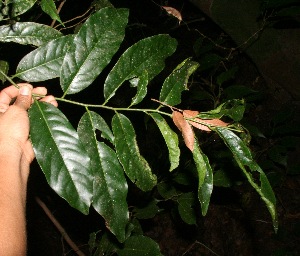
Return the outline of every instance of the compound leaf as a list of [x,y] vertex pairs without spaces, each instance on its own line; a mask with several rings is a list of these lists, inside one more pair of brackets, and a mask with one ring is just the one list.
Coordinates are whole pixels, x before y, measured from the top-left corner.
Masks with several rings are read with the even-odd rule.
[[128,15],[128,9],[117,9],[108,7],[101,9],[97,12],[89,17],[89,19],[84,23],[75,37],[64,59],[61,71],[61,86],[65,94],[74,94],[84,89],[89,86],[102,71],[109,62],[118,49],[125,35],[125,27],[127,23]]
[[146,191],[151,190],[156,184],[157,180],[156,176],[152,173],[151,169],[148,163],[140,154],[139,149],[137,144],[135,131],[130,121],[127,117],[120,113],[116,113],[112,120],[112,127],[113,133],[115,137],[115,146],[118,158],[121,163],[123,167],[125,172],[131,181],[137,185],[141,190]]
[[105,82],[104,87],[104,95],[106,102],[112,97],[113,97],[118,88],[122,85],[124,81],[134,78],[142,76],[146,70],[148,77],[148,81],[150,81],[160,72],[161,72],[165,65],[164,60],[173,53],[176,49],[177,44],[176,40],[172,38],[168,35],[156,35],[151,37],[141,40],[129,48],[125,51],[109,74]]
[[160,114],[156,113],[149,114],[154,120],[158,127],[166,143],[169,153],[170,167],[169,171],[171,171],[178,167],[179,163],[180,154],[180,150],[178,144],[178,137],[176,133],[170,128],[168,124],[165,120]]
[[118,160],[115,152],[103,142],[97,142],[96,130],[104,131],[104,137],[111,138],[110,131],[106,123],[101,116],[94,112],[88,110],[82,117],[78,125],[78,135],[89,155],[93,179],[93,195],[92,204],[95,209],[105,220],[107,228],[117,237],[120,242],[125,241],[125,230],[129,217],[126,199],[128,187],[123,170]]
[[60,73],[60,69],[65,55],[69,46],[70,42],[73,37],[72,35],[67,35],[53,40],[47,43],[26,55],[21,60],[18,65],[15,76],[20,78],[25,81],[32,82],[36,82],[43,81],[54,78],[59,77]]
[[16,22],[13,26],[13,30],[10,25],[6,25],[0,26],[0,42],[14,42],[20,44],[26,45],[30,44],[36,46],[40,46],[52,40],[62,36],[62,33],[51,27],[45,25],[32,22]]
[[59,109],[48,103],[35,101],[29,111],[30,125],[30,136],[37,160],[46,177],[47,181],[57,194],[63,198],[73,207],[87,215],[91,203],[93,188],[92,174],[90,166],[90,159],[78,137],[77,133],[64,115]]
[[188,58],[178,65],[174,70],[165,80],[162,87],[159,100],[164,103],[173,106],[181,103],[181,94],[183,90],[187,90],[187,83],[189,78],[196,70],[199,66],[200,65],[196,62],[192,61]]

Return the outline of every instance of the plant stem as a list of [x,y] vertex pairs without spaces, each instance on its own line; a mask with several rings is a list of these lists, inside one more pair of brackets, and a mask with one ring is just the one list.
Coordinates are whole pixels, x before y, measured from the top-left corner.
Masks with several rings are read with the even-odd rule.
[[111,110],[116,111],[132,111],[148,113],[149,112],[153,112],[157,113],[171,117],[172,115],[169,113],[164,112],[156,109],[149,109],[131,108],[117,108],[104,105],[91,104],[83,103],[66,99],[64,98],[54,98],[58,101],[60,101],[72,104],[81,106],[87,108],[99,108]]

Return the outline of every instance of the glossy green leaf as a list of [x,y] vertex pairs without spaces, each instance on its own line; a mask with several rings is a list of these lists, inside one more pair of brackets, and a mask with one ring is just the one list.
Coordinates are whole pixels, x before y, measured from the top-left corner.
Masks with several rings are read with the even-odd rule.
[[51,104],[35,101],[29,111],[30,125],[30,136],[37,160],[46,177],[47,181],[54,191],[63,198],[73,207],[85,214],[88,213],[91,202],[93,190],[93,180],[90,165],[90,159],[78,137],[77,133],[62,112]]
[[28,44],[36,46],[40,46],[54,39],[61,37],[62,33],[49,26],[32,22],[16,22],[13,26],[13,30],[10,25],[6,25],[0,26],[0,42],[14,42],[19,44],[28,45]]
[[[274,193],[270,184],[265,174],[258,164],[253,160],[250,150],[238,136],[231,131],[227,129],[223,128],[216,128],[216,130],[219,135],[223,140],[233,154],[236,161],[243,172],[247,178],[248,181],[261,197],[265,203],[270,213],[272,218],[275,231],[278,229],[278,224],[276,208],[276,199]],[[257,184],[255,179],[252,174],[255,171],[259,173],[260,179],[260,184]],[[251,171],[249,173],[248,167]]]
[[177,200],[178,204],[178,209],[180,216],[184,222],[190,225],[195,225],[196,223],[196,213],[194,208],[193,207],[195,204],[195,197],[193,192],[187,192],[189,193],[184,193],[179,196]]
[[163,256],[160,252],[159,246],[155,241],[148,237],[140,235],[136,235],[138,236],[132,236],[127,239],[124,244],[124,248],[122,249],[117,250],[117,254],[120,256]]
[[64,59],[61,71],[61,86],[65,94],[74,94],[84,89],[89,86],[102,71],[110,61],[113,56],[119,48],[125,34],[125,28],[128,18],[128,9],[103,8],[94,14],[90,16],[88,20],[83,24],[70,47],[69,50]]
[[116,113],[112,120],[112,127],[113,133],[115,137],[115,142],[114,140],[117,155],[123,167],[125,172],[132,182],[136,184],[141,190],[146,191],[151,190],[156,184],[157,180],[156,176],[152,173],[151,169],[148,163],[140,154],[139,149],[137,144],[135,131],[130,121],[127,117],[120,113]]
[[12,17],[15,17],[20,15],[28,11],[37,1],[38,0],[17,0],[19,1],[14,1],[14,3],[12,5]]
[[213,173],[209,161],[207,157],[201,150],[198,142],[196,138],[195,139],[195,144],[193,153],[193,157],[196,167],[198,174],[198,198],[201,205],[202,215],[205,216],[207,212],[213,188]]
[[177,44],[176,40],[167,35],[156,35],[151,37],[141,40],[129,48],[125,51],[109,74],[105,82],[104,87],[104,95],[106,102],[112,97],[113,97],[118,88],[122,85],[124,81],[134,78],[142,76],[146,70],[148,77],[148,81],[150,81],[160,72],[161,72],[165,65],[164,60],[173,53],[176,49]]
[[188,59],[185,60],[175,68],[171,75],[166,78],[164,82],[161,90],[159,99],[160,101],[172,106],[177,105],[181,103],[181,95],[182,91],[187,90],[188,90],[187,85],[188,80],[190,76],[194,73],[199,66],[198,62],[191,61],[189,57]]
[[32,82],[36,82],[43,81],[54,78],[59,77],[60,73],[60,70],[63,60],[73,36],[71,35],[67,35],[53,40],[41,46],[35,50],[31,52],[22,58],[17,67],[15,76],[25,81]]
[[130,82],[132,87],[136,87],[137,88],[137,92],[134,98],[133,98],[130,106],[135,105],[141,102],[146,95],[147,93],[148,78],[148,74],[146,70],[144,70],[141,75],[141,76],[136,78],[132,78],[132,79],[128,81]]
[[125,231],[129,216],[126,199],[128,187],[123,170],[118,160],[115,152],[103,142],[97,142],[96,130],[104,131],[104,136],[110,138],[111,136],[109,128],[101,116],[94,112],[88,110],[82,117],[78,125],[78,135],[89,155],[93,179],[93,193],[92,204],[95,209],[105,220],[107,228],[115,235],[120,242],[125,241]]
[[7,74],[9,69],[9,65],[8,62],[1,60],[0,61],[0,79],[2,82],[3,84],[6,80],[5,74],[6,76]]
[[177,168],[179,164],[180,153],[178,138],[177,134],[170,128],[168,124],[165,120],[160,114],[156,113],[149,114],[154,120],[158,127],[166,143],[169,153],[170,167],[169,171],[171,171]]
[[57,11],[56,6],[53,0],[41,0],[41,7],[44,12],[49,15],[52,19],[57,21],[63,25],[63,24],[59,16]]

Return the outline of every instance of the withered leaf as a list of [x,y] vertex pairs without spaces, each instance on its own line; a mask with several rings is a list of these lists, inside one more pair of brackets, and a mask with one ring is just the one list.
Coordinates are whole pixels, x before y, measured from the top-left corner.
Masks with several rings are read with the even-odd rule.
[[172,115],[173,121],[174,123],[181,132],[184,139],[184,141],[187,147],[193,152],[194,148],[194,143],[195,141],[193,129],[184,117],[182,113],[178,111],[173,111]]
[[182,22],[182,16],[180,12],[176,9],[172,7],[164,6],[161,7],[165,10],[166,10],[167,13],[173,16],[178,19],[179,23]]
[[[197,117],[197,116],[199,113],[198,111],[186,110],[183,111],[183,116],[186,118],[191,119],[191,118],[195,121],[188,120],[188,124],[189,123],[196,128],[200,129],[201,130],[210,132],[212,130],[207,126],[225,127],[229,124],[227,123],[226,123],[219,119],[202,119]],[[204,125],[207,124],[208,126]]]

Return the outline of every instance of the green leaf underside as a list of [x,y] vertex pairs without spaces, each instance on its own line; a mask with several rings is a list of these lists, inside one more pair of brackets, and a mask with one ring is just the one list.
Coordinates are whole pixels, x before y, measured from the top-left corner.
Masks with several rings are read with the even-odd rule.
[[[233,154],[236,161],[241,169],[245,175],[248,181],[251,185],[257,192],[265,203],[269,211],[272,218],[275,231],[278,229],[278,224],[276,208],[276,199],[274,193],[270,184],[265,174],[258,164],[253,160],[250,150],[240,138],[230,130],[222,128],[216,128],[216,131],[226,144]],[[259,173],[260,179],[260,185],[256,183],[254,178],[251,174],[255,171]],[[250,170],[250,173],[247,169],[247,166]]]
[[62,24],[62,22],[58,14],[55,4],[53,0],[41,0],[41,7],[44,12],[49,15],[52,19],[56,20]]
[[201,205],[202,215],[205,216],[207,212],[213,188],[213,173],[207,157],[201,150],[198,142],[196,138],[195,137],[195,141],[193,155],[194,160],[198,174],[198,198]]
[[74,94],[88,87],[95,79],[109,62],[118,49],[125,35],[125,27],[127,23],[128,15],[128,9],[104,8],[94,14],[83,24],[70,47],[69,50],[64,59],[61,71],[61,86],[65,94]]
[[193,207],[194,203],[195,205],[195,200],[194,193],[190,192],[186,193],[184,193],[177,199],[178,205],[178,210],[181,217],[183,221],[190,225],[195,225],[196,223],[196,215],[195,210]]
[[38,0],[20,0],[16,1],[13,2],[16,2],[12,4],[12,17],[15,17],[24,13],[30,9],[35,3]]
[[180,154],[180,150],[178,144],[178,137],[176,133],[171,129],[165,120],[160,114],[156,113],[149,114],[154,120],[158,127],[166,143],[169,153],[170,167],[169,171],[171,171],[177,168],[179,164]]
[[37,82],[55,78],[60,76],[60,69],[62,65],[64,57],[71,41],[74,37],[71,35],[67,35],[53,40],[47,43],[26,55],[18,64],[15,76],[16,76],[25,81],[32,82]]
[[160,250],[158,245],[155,241],[148,237],[140,235],[136,236],[133,236],[129,237],[125,242],[124,247],[125,248],[117,250],[117,254],[120,256],[142,256],[140,255],[147,256],[161,256]]
[[37,160],[46,177],[47,181],[57,194],[63,198],[73,207],[85,214],[88,213],[92,197],[92,175],[89,162],[89,157],[82,144],[79,140],[76,132],[62,112],[51,104],[35,101],[29,110],[30,126],[31,127],[30,136]]
[[107,124],[105,122],[96,112],[88,111],[82,116],[78,126],[78,135],[90,157],[90,163],[93,174],[93,195],[92,204],[95,209],[105,220],[107,228],[115,235],[120,242],[125,241],[125,231],[129,216],[126,199],[128,187],[123,170],[118,160],[115,152],[103,142],[98,142],[96,136],[95,130],[104,131],[105,135],[103,136],[110,138],[112,135]]
[[181,95],[182,91],[187,90],[187,83],[189,78],[196,70],[199,66],[198,62],[191,61],[189,58],[185,60],[175,68],[171,74],[165,80],[162,87],[159,100],[164,103],[172,106],[177,105],[181,103]]
[[113,133],[115,137],[115,146],[118,158],[121,163],[123,167],[125,172],[131,181],[137,185],[141,190],[146,191],[151,190],[156,184],[157,180],[156,176],[152,173],[151,169],[148,163],[140,154],[136,139],[136,135],[133,127],[130,121],[127,117],[120,113],[116,113],[112,120],[112,127]]
[[10,25],[6,25],[0,26],[0,42],[14,42],[19,44],[28,45],[40,46],[54,39],[61,37],[62,33],[51,27],[45,25],[32,22],[16,22],[13,26],[13,30]]
[[133,78],[142,76],[145,71],[148,73],[148,81],[151,81],[157,74],[161,72],[165,65],[164,60],[169,56],[176,50],[177,44],[176,40],[172,38],[168,35],[156,35],[151,37],[141,40],[129,48],[125,51],[107,77],[104,86],[104,95],[106,102],[115,95],[115,93],[117,90],[123,83],[125,81]]

